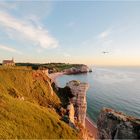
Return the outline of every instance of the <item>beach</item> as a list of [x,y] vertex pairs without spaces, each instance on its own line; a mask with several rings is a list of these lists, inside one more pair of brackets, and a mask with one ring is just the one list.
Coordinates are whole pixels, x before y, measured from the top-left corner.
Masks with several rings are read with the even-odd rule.
[[58,72],[49,74],[48,75],[52,82],[56,82],[56,78],[58,78],[60,76],[64,74],[64,72]]
[[93,140],[97,139],[97,126],[96,125],[90,118],[86,117],[85,122],[85,126],[88,132],[90,137],[92,137]]

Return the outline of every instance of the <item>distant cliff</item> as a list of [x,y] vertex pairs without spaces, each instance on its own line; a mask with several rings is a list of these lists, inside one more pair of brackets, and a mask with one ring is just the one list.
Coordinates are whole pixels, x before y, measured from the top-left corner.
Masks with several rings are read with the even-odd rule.
[[70,68],[64,70],[62,71],[66,74],[76,74],[85,73],[89,72],[89,70],[88,66],[84,65],[76,65],[78,66],[74,66]]
[[106,108],[103,108],[100,113],[97,123],[98,131],[98,135],[100,139],[140,139],[140,119],[139,119],[129,116],[126,115],[121,112],[118,112],[114,110]]
[[16,66],[26,66],[31,68],[35,70],[49,69],[48,70],[49,73],[61,72],[63,71],[69,74],[75,73],[79,73],[88,72],[89,70],[89,69],[86,65],[82,64],[77,64],[61,63],[43,63],[45,64],[37,63],[16,63]]

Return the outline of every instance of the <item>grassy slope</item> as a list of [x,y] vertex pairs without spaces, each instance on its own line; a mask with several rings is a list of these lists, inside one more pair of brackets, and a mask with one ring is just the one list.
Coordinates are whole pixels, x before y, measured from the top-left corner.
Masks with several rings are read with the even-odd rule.
[[[51,92],[50,94],[51,88],[48,81],[50,79],[46,79],[45,78],[46,82],[43,80],[37,77],[33,78],[33,73],[35,73],[31,70],[23,69],[8,69],[0,68],[0,138],[76,138],[78,137],[76,132],[65,123],[61,121],[60,120],[60,116],[56,113],[54,108],[58,107],[60,105],[60,101],[58,97],[57,97],[55,93],[51,94]],[[24,97],[24,100],[20,100],[21,97]],[[51,103],[51,108],[47,108],[49,107]]]

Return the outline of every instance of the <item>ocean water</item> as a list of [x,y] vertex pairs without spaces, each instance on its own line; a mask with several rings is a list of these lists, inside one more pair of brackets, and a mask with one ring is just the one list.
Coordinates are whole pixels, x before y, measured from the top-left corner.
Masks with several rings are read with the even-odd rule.
[[87,113],[90,118],[95,122],[96,122],[101,109],[104,107],[107,107],[112,108],[116,110],[121,111],[128,115],[134,116],[140,118],[140,67],[92,67],[93,72],[92,73],[73,75],[64,75],[60,77],[58,77],[56,81],[57,83],[60,87],[64,87],[68,81],[75,80],[80,80],[80,81],[89,83],[90,86],[87,92]]

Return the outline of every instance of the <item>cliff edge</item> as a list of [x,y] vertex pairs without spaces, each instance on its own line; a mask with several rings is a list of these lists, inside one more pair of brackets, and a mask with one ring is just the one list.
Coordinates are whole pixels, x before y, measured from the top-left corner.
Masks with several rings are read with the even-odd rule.
[[140,119],[135,118],[130,116],[127,116],[121,112],[118,112],[112,109],[107,108],[103,108],[100,113],[97,123],[98,131],[98,137],[101,139],[140,139]]

